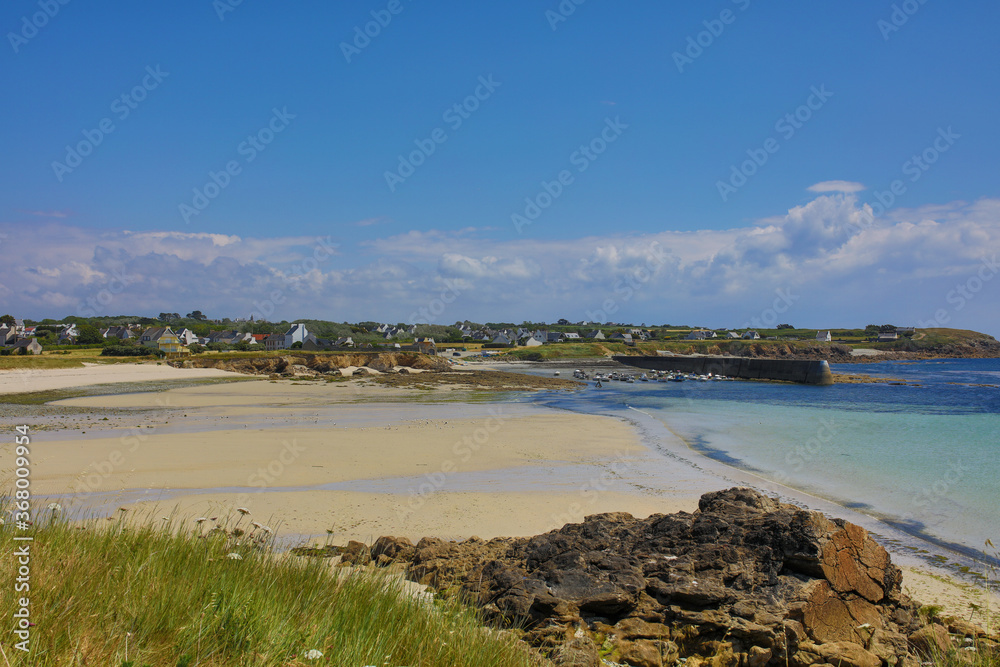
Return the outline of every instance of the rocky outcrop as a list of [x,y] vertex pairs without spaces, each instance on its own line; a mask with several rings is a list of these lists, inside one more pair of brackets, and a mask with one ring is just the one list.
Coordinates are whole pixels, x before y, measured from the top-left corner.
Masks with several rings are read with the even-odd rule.
[[298,353],[275,356],[264,355],[251,357],[220,358],[216,357],[196,357],[171,361],[170,365],[180,368],[211,368],[253,375],[283,375],[291,377],[305,377],[330,374],[340,374],[341,369],[352,367],[371,369],[383,373],[390,372],[399,367],[413,368],[422,370],[443,371],[451,369],[449,362],[442,358],[415,353],[362,353],[320,354]]
[[922,623],[915,604],[901,593],[901,570],[890,562],[889,554],[858,526],[773,500],[749,489],[737,488],[703,495],[697,512],[653,516],[641,520],[624,513],[595,515],[546,534],[528,538],[471,539],[460,543],[427,538],[414,545],[405,539],[382,537],[355,562],[406,563],[410,579],[473,601],[493,624],[524,628],[526,640],[559,664],[599,664],[598,656],[617,663],[644,667],[673,663],[685,657],[687,666],[740,667],[835,665],[866,667],[918,665],[917,656],[949,642],[947,629]]

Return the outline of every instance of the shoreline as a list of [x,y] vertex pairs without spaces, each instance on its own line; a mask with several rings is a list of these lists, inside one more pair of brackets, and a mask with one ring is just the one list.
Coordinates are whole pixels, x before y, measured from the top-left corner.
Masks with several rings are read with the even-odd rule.
[[[879,537],[896,561],[926,587],[944,575],[957,583],[948,595],[956,602],[970,594],[958,574],[903,550],[891,524],[810,494],[776,484],[699,452],[657,418],[635,409],[635,420],[613,415],[587,415],[534,404],[524,392],[516,402],[499,402],[496,396],[470,403],[469,392],[388,388],[344,382],[328,387],[283,381],[200,386],[149,394],[143,392],[67,399],[53,404],[81,409],[143,410],[149,429],[142,446],[164,443],[171,456],[149,459],[146,470],[132,461],[129,470],[105,478],[111,488],[102,505],[105,513],[115,513],[118,499],[127,502],[133,515],[173,507],[181,514],[216,516],[210,512],[231,506],[234,493],[257,500],[261,514],[289,515],[285,528],[304,538],[324,534],[318,517],[362,517],[355,530],[337,524],[337,540],[395,534],[403,518],[413,539],[430,536],[452,539],[537,534],[595,513],[625,510],[637,516],[695,509],[701,493],[731,486],[750,486],[798,505],[857,523]],[[158,501],[140,499],[136,493],[166,487],[162,465],[171,458],[194,457],[215,447],[229,448],[250,459],[255,447],[274,457],[273,441],[314,437],[335,428],[367,448],[385,437],[385,431],[407,423],[411,421],[409,437],[395,441],[410,450],[419,435],[425,447],[438,447],[425,472],[398,460],[368,468],[371,474],[330,482],[328,473],[309,475],[293,484],[256,489],[255,485],[232,484],[222,473],[231,463],[204,455],[193,471],[184,471],[186,483]],[[429,465],[456,457],[447,448],[482,427],[475,423],[499,404],[507,411],[506,462],[480,459],[480,470],[443,471]],[[70,430],[48,431],[36,446],[41,450],[56,437],[69,437],[63,451],[49,446],[49,459],[67,460],[83,442],[104,452],[103,458],[92,451],[74,463],[76,471],[106,460],[125,437],[137,437],[133,428],[115,427],[99,433]],[[74,465],[58,470],[47,463],[49,477],[38,486],[40,490],[60,499]],[[524,440],[558,431],[564,436],[547,458]],[[227,420],[234,427],[251,423],[264,436],[256,445],[235,429],[217,425]],[[419,492],[421,479],[435,480],[440,473],[450,478],[424,499]],[[277,395],[274,406],[258,407],[259,393]],[[606,456],[610,442],[617,444],[621,458]],[[421,506],[406,515],[406,500]],[[424,403],[447,393],[445,403]],[[307,520],[301,508],[310,507],[314,518]],[[931,586],[937,597],[950,589]],[[581,441],[581,433],[592,435],[589,444]],[[162,395],[169,397],[165,405],[155,402]],[[183,439],[199,438],[185,447]],[[323,412],[331,407],[337,418]]]

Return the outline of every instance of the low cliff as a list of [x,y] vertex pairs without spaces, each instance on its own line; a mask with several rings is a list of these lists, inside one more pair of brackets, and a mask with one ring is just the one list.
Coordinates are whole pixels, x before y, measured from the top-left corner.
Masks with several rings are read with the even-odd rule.
[[322,374],[336,372],[349,367],[369,368],[381,372],[389,372],[399,367],[436,371],[451,370],[451,365],[443,358],[416,353],[358,353],[316,354],[295,352],[281,355],[225,356],[199,356],[167,362],[172,366],[180,368],[211,368],[253,375],[292,374],[307,372]]

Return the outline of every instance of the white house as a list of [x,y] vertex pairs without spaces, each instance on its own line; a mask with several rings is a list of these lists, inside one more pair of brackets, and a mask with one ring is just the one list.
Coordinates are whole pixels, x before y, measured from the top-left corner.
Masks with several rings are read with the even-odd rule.
[[195,333],[186,327],[175,333],[180,340],[182,345],[187,346],[195,343],[198,341],[198,337]]
[[832,335],[831,331],[819,331],[816,336],[816,340],[822,342],[832,342]]
[[544,339],[537,336],[529,336],[522,340],[521,345],[528,347],[534,347],[543,345],[546,341]]
[[751,331],[744,332],[741,337],[742,339],[759,340],[761,335],[756,331]]
[[294,323],[284,335],[285,339],[284,349],[290,349],[295,342],[304,343],[309,334],[304,324],[298,323]]

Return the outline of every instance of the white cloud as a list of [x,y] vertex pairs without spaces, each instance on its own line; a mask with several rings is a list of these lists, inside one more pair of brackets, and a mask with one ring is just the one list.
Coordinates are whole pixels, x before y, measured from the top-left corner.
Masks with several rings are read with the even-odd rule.
[[1000,249],[1000,200],[991,199],[894,210],[873,222],[854,194],[832,193],[745,228],[543,240],[490,236],[482,229],[412,231],[363,243],[359,252],[330,255],[312,237],[244,238],[233,236],[163,232],[104,232],[48,223],[22,236],[22,227],[11,227],[0,245],[0,291],[8,308],[28,317],[61,316],[96,305],[99,312],[148,314],[196,309],[219,316],[246,316],[271,302],[275,318],[313,317],[340,321],[367,319],[402,321],[449,290],[459,293],[435,320],[601,319],[739,326],[769,310],[778,290],[791,291],[797,299],[781,319],[801,326],[862,325],[872,322],[919,323],[944,308],[952,325],[1000,333],[1000,321],[992,305],[1000,294],[1000,279],[985,282],[961,307],[948,294],[976,274]]
[[839,180],[832,180],[818,183],[813,185],[808,188],[809,192],[822,193],[836,192],[849,194],[863,191],[867,188],[861,183]]

